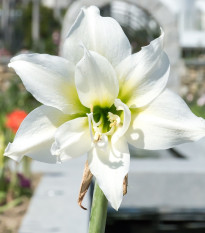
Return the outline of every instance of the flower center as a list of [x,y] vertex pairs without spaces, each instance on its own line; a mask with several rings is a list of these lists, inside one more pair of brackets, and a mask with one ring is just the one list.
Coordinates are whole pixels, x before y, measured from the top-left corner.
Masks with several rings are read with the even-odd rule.
[[88,115],[90,134],[91,138],[94,144],[95,144],[99,147],[106,147],[106,146],[108,142],[108,137],[112,135],[115,131],[121,121],[120,116],[116,114],[118,112],[119,115],[120,111],[117,111],[115,107],[112,106],[111,108],[102,109],[98,107],[92,108],[91,106],[91,113],[87,114]]

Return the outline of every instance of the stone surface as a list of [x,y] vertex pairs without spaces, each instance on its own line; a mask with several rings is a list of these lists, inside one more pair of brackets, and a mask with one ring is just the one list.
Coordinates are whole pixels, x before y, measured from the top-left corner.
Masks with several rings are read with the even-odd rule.
[[88,208],[88,210],[86,211],[80,208],[77,203],[78,194],[82,176],[84,166],[86,157],[84,156],[83,158],[75,159],[59,165],[51,165],[38,162],[33,162],[32,168],[33,172],[43,172],[44,175],[36,191],[34,196],[31,201],[28,211],[22,223],[19,233],[66,233],[70,232],[81,233],[86,233],[88,228],[89,214],[89,194],[84,198],[83,205]]
[[197,209],[201,209],[205,208],[205,160],[201,161],[184,160],[182,159],[171,158],[169,159],[141,159],[143,160],[132,159],[130,170],[128,177],[128,194],[124,198],[120,208],[155,208],[159,210],[164,210]]
[[201,55],[201,57],[197,60],[191,60],[187,61],[188,64],[182,76],[181,81],[181,94],[185,100],[190,102],[194,101],[202,107],[204,107],[204,101],[200,104],[200,102],[198,102],[202,97],[202,100],[205,92],[205,81],[204,83],[205,77],[205,65],[204,67],[205,61],[205,55]]
[[196,142],[192,143],[188,143],[180,145],[176,147],[175,146],[175,150],[182,154],[188,159],[192,161],[199,160],[203,162],[204,160],[205,162],[205,138],[202,139]]
[[205,209],[205,157],[204,153],[205,149],[205,138],[195,143],[187,143],[173,148],[185,158],[175,158],[170,150],[155,151],[151,151],[135,150],[132,146],[131,151],[132,157],[138,157],[138,159],[132,159],[128,178],[128,193],[124,198],[120,208],[152,208],[164,211],[187,209],[187,210],[194,209]]

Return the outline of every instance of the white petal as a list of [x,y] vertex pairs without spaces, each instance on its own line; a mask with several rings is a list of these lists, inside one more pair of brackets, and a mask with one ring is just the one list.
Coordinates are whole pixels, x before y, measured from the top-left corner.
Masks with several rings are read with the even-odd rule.
[[13,58],[8,66],[15,69],[16,73],[20,76],[26,88],[37,100],[46,105],[51,106],[57,108],[65,113],[74,114],[72,113],[82,112],[83,107],[80,102],[77,93],[75,86],[74,79],[74,65],[70,62],[60,57],[43,54],[31,54],[29,55],[20,55]]
[[88,51],[85,50],[84,56],[76,66],[75,79],[76,86],[77,90],[81,103],[85,106],[89,108],[92,106],[110,107],[113,103],[118,94],[119,89],[118,82],[115,72],[111,64],[102,56],[94,52]]
[[44,143],[40,146],[35,148],[35,150],[33,150],[27,155],[26,153],[26,155],[35,160],[46,163],[58,163],[58,159],[54,156],[51,154],[50,150],[54,139],[52,138],[51,140]]
[[28,156],[36,160],[49,163],[56,163],[56,158],[49,153],[51,144],[54,140],[54,134],[57,128],[69,118],[67,115],[65,115],[60,111],[54,108],[46,106],[40,106],[31,112],[24,120],[20,126],[18,130],[14,139],[13,143],[9,143],[5,151],[4,155],[9,157],[17,161],[20,161],[24,155]]
[[147,108],[143,109],[137,109],[132,111],[132,121],[130,127],[126,133],[128,142],[138,148],[154,150],[157,149],[166,149],[177,145],[182,143],[199,140],[201,138],[205,136],[205,123],[204,119],[198,117],[193,114],[188,107],[184,101],[177,95],[166,89],[163,93],[154,100]]
[[122,137],[114,146],[110,144],[108,145],[107,150],[103,150],[98,147],[94,147],[88,154],[88,161],[91,172],[95,177],[99,186],[114,209],[118,210],[122,200],[123,196],[123,182],[124,178],[127,174],[129,169],[130,157],[128,147],[126,141]]
[[58,129],[55,134],[55,141],[53,145],[52,146],[51,152],[53,155],[60,156],[60,160],[62,161],[67,160],[71,158],[80,156],[86,153],[90,150],[92,142],[91,140],[87,117],[82,117],[71,120],[65,123],[60,127]]
[[117,21],[112,18],[108,17],[101,17],[100,14],[99,9],[93,6],[86,9],[82,9],[77,18],[75,22],[71,28],[65,41],[64,47],[62,52],[64,57],[76,63],[81,59],[83,55],[83,51],[79,44],[83,43],[88,49],[96,52],[107,58],[113,66],[117,65],[118,63],[131,54],[131,47],[129,42],[126,36]]
[[115,105],[117,110],[122,110],[124,115],[123,118],[123,124],[117,128],[116,132],[113,134],[112,139],[111,138],[113,144],[117,142],[117,140],[125,134],[129,127],[131,119],[131,113],[129,109],[121,100],[117,99],[115,101]]
[[158,38],[152,41],[148,46],[142,47],[141,51],[128,57],[117,66],[116,69],[119,80],[120,88],[119,94],[119,98],[130,107],[141,107],[147,105],[163,91],[166,85],[168,80],[170,67],[169,60],[167,56],[163,51],[163,40],[164,34],[162,31],[162,35]]

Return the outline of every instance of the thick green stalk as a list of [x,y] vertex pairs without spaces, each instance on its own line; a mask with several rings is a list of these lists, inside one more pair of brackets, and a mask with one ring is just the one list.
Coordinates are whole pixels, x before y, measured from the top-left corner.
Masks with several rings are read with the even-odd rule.
[[89,233],[103,233],[105,232],[105,228],[107,215],[107,208],[108,202],[104,194],[97,184],[97,182],[95,182],[95,186],[94,191],[92,204],[90,220],[89,227]]

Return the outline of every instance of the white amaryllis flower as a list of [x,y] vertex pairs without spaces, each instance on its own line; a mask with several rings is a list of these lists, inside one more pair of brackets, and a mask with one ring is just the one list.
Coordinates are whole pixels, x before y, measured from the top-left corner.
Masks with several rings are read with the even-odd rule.
[[129,170],[130,156],[128,148],[128,142],[138,148],[152,150],[169,148],[185,142],[194,141],[205,136],[205,121],[195,116],[180,97],[165,88],[169,74],[169,60],[163,49],[163,43],[164,33],[162,32],[160,37],[152,41],[149,45],[144,47],[137,53],[132,55],[130,43],[119,25],[113,18],[100,16],[98,8],[92,6],[86,9],[82,9],[69,32],[63,48],[64,58],[60,57],[41,54],[21,55],[14,57],[9,64],[21,78],[26,88],[42,105],[30,113],[22,123],[15,137],[14,142],[9,144],[4,154],[18,162],[25,155],[37,160],[48,163],[54,163],[63,161],[83,155],[88,154],[87,158],[90,169],[100,187],[111,204],[113,208],[118,209],[123,198],[123,180]]

